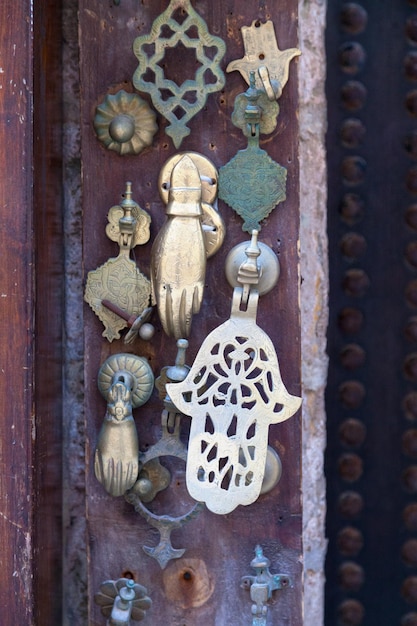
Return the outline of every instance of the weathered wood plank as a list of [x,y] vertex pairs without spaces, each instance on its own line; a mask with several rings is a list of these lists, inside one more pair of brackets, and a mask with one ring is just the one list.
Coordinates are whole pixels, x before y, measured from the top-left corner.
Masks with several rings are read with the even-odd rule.
[[[172,536],[174,546],[187,548],[186,556],[176,563],[171,562],[163,573],[157,563],[144,554],[142,545],[157,545],[157,536],[123,499],[107,496],[94,477],[92,457],[106,406],[96,388],[97,372],[102,362],[112,353],[130,350],[148,357],[157,376],[162,366],[174,363],[176,351],[175,342],[165,336],[155,316],[156,333],[152,343],[139,341],[129,349],[120,340],[109,344],[102,337],[102,324],[86,305],[85,316],[85,359],[88,485],[88,514],[90,553],[90,584],[92,595],[103,580],[130,572],[146,586],[153,602],[151,622],[173,626],[205,624],[238,626],[251,620],[249,593],[239,588],[240,577],[249,573],[255,545],[260,542],[271,561],[271,570],[292,574],[295,587],[276,596],[272,623],[301,626],[301,580],[300,425],[298,417],[270,429],[270,444],[279,451],[284,467],[284,476],[275,490],[250,507],[241,507],[228,516],[216,516],[206,511]],[[137,65],[132,49],[134,37],[148,32],[153,21],[166,7],[166,2],[144,1],[140,6],[122,0],[118,7],[98,1],[82,0],[80,4],[81,52],[83,191],[84,205],[84,265],[87,273],[118,253],[117,246],[106,238],[104,231],[108,209],[118,202],[126,180],[133,181],[134,198],[152,215],[152,241],[166,216],[156,187],[160,167],[176,150],[164,132],[164,121],[159,118],[160,128],[153,145],[139,156],[121,157],[103,148],[95,137],[92,122],[95,108],[109,91],[133,90],[131,80]],[[280,100],[281,113],[277,130],[261,144],[275,160],[288,168],[287,199],[264,223],[260,239],[272,247],[281,258],[282,272],[278,287],[260,300],[258,323],[272,338],[279,356],[283,380],[291,393],[299,393],[300,346],[298,308],[298,145],[296,61],[291,68],[291,77]],[[210,32],[221,36],[228,46],[223,65],[244,55],[240,28],[258,18],[262,21],[274,19],[280,49],[297,46],[296,2],[263,2],[213,1],[203,0],[194,8],[207,20]],[[224,92],[209,96],[205,109],[190,122],[191,134],[183,142],[180,149],[197,151],[209,156],[219,168],[247,143],[230,121],[235,96],[246,89],[240,74],[227,74]],[[232,292],[223,275],[225,256],[235,244],[248,239],[241,229],[241,220],[223,203],[218,204],[227,225],[227,234],[223,249],[209,261],[204,301],[200,314],[194,318],[187,361],[191,364],[203,340],[211,330],[229,317]],[[155,393],[147,405],[135,413],[142,449],[159,438],[161,405]],[[175,469],[175,480],[170,489],[171,504],[162,510],[173,515],[190,507],[184,484],[184,467],[178,464]],[[151,243],[134,249],[141,271],[149,274]],[[90,624],[99,626],[104,620],[92,602]],[[175,581],[180,590],[177,598],[170,592]],[[194,572],[191,580],[183,577],[187,570]]]

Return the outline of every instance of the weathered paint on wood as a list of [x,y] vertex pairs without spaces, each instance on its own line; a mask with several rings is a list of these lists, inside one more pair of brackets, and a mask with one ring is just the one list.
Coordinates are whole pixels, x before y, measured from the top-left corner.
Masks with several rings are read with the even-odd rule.
[[[0,4],[0,143],[0,246],[2,253],[0,268],[1,321],[0,326],[1,361],[0,370],[0,592],[1,622],[3,626],[60,623],[61,495],[60,472],[61,376],[60,349],[60,293],[62,249],[54,245],[60,233],[60,182],[59,171],[60,149],[59,91],[60,79],[57,72],[60,44],[58,7],[51,2],[37,3],[33,12],[32,2]],[[35,270],[40,274],[35,282]]]
[[[140,341],[128,349],[120,340],[110,344],[101,337],[102,324],[85,305],[85,381],[87,432],[87,497],[89,540],[90,625],[103,625],[103,618],[91,599],[102,581],[129,573],[146,586],[153,603],[148,622],[176,626],[204,624],[239,626],[251,622],[249,593],[239,587],[240,576],[252,573],[250,566],[255,545],[260,542],[271,561],[271,569],[292,575],[295,587],[274,595],[270,611],[270,624],[301,626],[301,574],[300,427],[299,416],[270,430],[270,444],[279,451],[285,472],[279,486],[250,507],[241,507],[228,516],[216,516],[207,511],[172,535],[174,547],[186,547],[186,556],[161,571],[158,563],[143,553],[142,545],[157,545],[157,535],[123,498],[114,499],[106,494],[93,475],[93,452],[106,407],[96,387],[97,370],[109,354],[129,350],[148,357],[156,376],[162,367],[175,361],[176,343],[165,336],[155,316],[156,333],[151,343]],[[95,108],[107,94],[123,89],[133,92],[132,77],[138,63],[131,49],[136,36],[148,33],[153,20],[165,9],[167,3],[144,0],[141,4],[124,0],[117,6],[97,0],[80,0],[84,261],[85,273],[94,269],[118,253],[117,245],[107,239],[104,232],[108,209],[119,201],[127,179],[133,182],[134,199],[152,215],[151,242],[134,250],[140,269],[148,275],[151,244],[166,215],[156,187],[160,167],[176,150],[164,131],[165,122],[159,117],[160,128],[153,145],[138,156],[122,157],[105,149],[95,137],[92,124]],[[300,394],[300,352],[298,302],[298,170],[297,81],[295,60],[290,67],[290,79],[280,100],[281,111],[277,131],[263,139],[262,145],[275,160],[288,168],[287,200],[274,211],[263,226],[260,239],[272,247],[279,256],[283,270],[276,290],[260,299],[258,323],[270,336],[276,346],[284,382],[291,393]],[[297,46],[296,4],[293,0],[265,2],[201,0],[194,6],[207,22],[211,32],[224,38],[227,48],[223,69],[230,60],[244,56],[240,28],[256,19],[274,21],[280,49]],[[245,139],[230,121],[235,95],[247,89],[239,73],[227,74],[223,92],[209,96],[205,109],[190,122],[191,133],[179,149],[198,151],[208,156],[220,168],[240,149],[246,148]],[[229,207],[219,201],[219,207],[228,227],[223,249],[209,261],[204,300],[200,314],[194,318],[187,359],[190,365],[205,336],[229,317],[232,292],[223,275],[224,259],[231,248],[248,237],[241,231],[241,221]],[[161,404],[155,392],[148,404],[135,412],[142,450],[159,439]],[[184,513],[192,505],[185,489],[183,464],[173,463],[174,480],[164,499],[150,506],[170,514]],[[178,77],[179,65],[166,69]],[[187,435],[187,423],[184,419],[184,439]]]

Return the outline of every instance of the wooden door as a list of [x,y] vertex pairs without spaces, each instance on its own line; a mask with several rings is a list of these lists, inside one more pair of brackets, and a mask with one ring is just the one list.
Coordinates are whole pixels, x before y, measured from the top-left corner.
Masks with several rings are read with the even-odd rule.
[[368,626],[417,625],[416,602],[416,433],[416,289],[416,142],[416,2],[373,1],[364,3],[329,2],[327,36],[329,129],[328,134],[330,287],[330,314],[328,344],[330,363],[327,393],[328,441],[326,464],[328,501],[327,531],[329,540],[327,563],[326,624],[364,624]]
[[[128,350],[121,340],[110,343],[102,338],[102,323],[87,309],[85,313],[85,389],[88,444],[87,512],[89,539],[89,574],[90,598],[99,588],[102,581],[126,575],[145,585],[154,603],[147,618],[151,623],[178,625],[251,623],[250,594],[239,586],[241,576],[249,573],[255,546],[260,543],[271,562],[271,570],[290,573],[295,585],[274,597],[269,623],[301,625],[301,592],[300,438],[298,417],[270,430],[270,442],[281,456],[285,473],[278,487],[250,507],[239,507],[230,515],[218,516],[206,510],[173,534],[173,546],[187,549],[182,559],[171,560],[163,571],[158,563],[143,552],[143,546],[155,546],[159,537],[123,498],[111,498],[98,483],[93,473],[93,453],[106,407],[96,385],[98,368],[110,354]],[[118,202],[126,180],[132,181],[135,200],[152,215],[151,243],[136,247],[136,259],[142,271],[148,274],[152,241],[166,218],[157,187],[158,174],[165,161],[177,151],[165,132],[166,122],[158,115],[160,127],[152,145],[137,156],[120,156],[99,144],[91,124],[96,108],[106,95],[122,89],[133,93],[132,78],[138,63],[131,49],[135,37],[149,33],[153,21],[166,7],[166,2],[133,3],[124,0],[118,5],[89,0],[80,2],[81,56],[84,270],[93,270],[115,254],[115,246],[104,235],[108,208]],[[261,239],[278,254],[282,262],[282,274],[276,289],[260,301],[258,322],[271,337],[281,358],[283,378],[291,393],[299,394],[299,355],[297,245],[297,179],[296,69],[294,64],[286,93],[280,101],[281,111],[279,128],[264,144],[271,156],[288,168],[287,201],[271,214],[262,227]],[[224,68],[230,60],[244,56],[240,28],[257,20],[273,19],[281,49],[297,45],[294,6],[287,2],[249,3],[216,0],[197,2],[194,7],[206,21],[210,32],[224,39],[227,47]],[[189,124],[191,132],[181,145],[181,151],[195,151],[208,156],[218,168],[245,146],[241,133],[229,121],[235,96],[247,88],[237,72],[229,74],[223,91],[210,95],[203,110]],[[240,218],[223,202],[219,205],[226,224],[226,237],[222,249],[208,263],[203,308],[193,321],[186,361],[191,364],[205,336],[229,317],[232,292],[223,275],[226,253],[236,244],[246,239]],[[162,367],[175,363],[176,341],[165,335],[155,315],[156,334],[150,343],[139,340],[129,350],[147,357],[157,377]],[[162,403],[155,392],[149,402],[136,413],[141,449],[151,446],[160,436]],[[159,511],[176,516],[185,513],[192,506],[184,485],[184,468],[175,464],[170,499]],[[176,59],[166,54],[163,73],[181,84],[195,63],[191,54]],[[91,601],[89,623],[98,625],[104,622],[99,610]],[[187,437],[187,421],[182,421],[183,436]]]
[[[60,463],[61,423],[67,428],[66,415],[61,416],[61,341],[63,269],[60,170],[61,155],[59,90],[61,85],[60,48],[60,2],[34,3],[34,34],[31,19],[31,3],[0,7],[1,22],[6,31],[4,55],[12,63],[15,50],[24,66],[25,113],[15,117],[12,80],[0,95],[3,119],[15,122],[15,133],[7,134],[10,150],[1,154],[7,180],[2,182],[3,249],[13,250],[18,275],[25,287],[15,300],[8,300],[1,332],[9,365],[2,394],[4,402],[1,423],[3,477],[11,477],[1,495],[0,537],[2,542],[1,593],[8,610],[2,617],[2,624],[59,624],[64,593],[64,623],[76,624],[85,618],[92,626],[106,623],[93,599],[103,581],[127,576],[146,586],[153,603],[144,623],[190,626],[198,624],[239,625],[252,622],[250,592],[240,587],[241,576],[255,574],[250,565],[258,543],[271,563],[271,572],[289,574],[293,586],[273,594],[266,623],[298,626],[302,624],[301,562],[300,415],[269,429],[269,443],[280,455],[284,471],[278,486],[253,504],[223,516],[204,511],[172,535],[173,545],[187,550],[182,558],[170,561],[164,569],[142,549],[158,542],[157,534],[123,497],[111,498],[94,477],[93,455],[107,405],[97,389],[97,370],[109,355],[124,351],[147,357],[155,375],[176,360],[176,341],[166,336],[154,313],[155,335],[149,343],[139,339],[128,348],[121,339],[110,343],[102,337],[103,325],[85,303],[82,332],[84,339],[84,387],[72,391],[84,395],[86,492],[76,514],[87,522],[86,560],[85,597],[75,599],[88,609],[69,602],[66,578],[61,591],[61,488]],[[82,188],[83,283],[89,272],[117,254],[117,246],[104,235],[108,209],[119,202],[127,181],[132,181],[134,198],[152,217],[150,243],[135,248],[137,264],[149,276],[151,245],[166,216],[157,183],[161,166],[177,151],[166,133],[166,122],[158,115],[159,128],[152,145],[136,156],[121,156],[103,147],[92,128],[95,109],[104,97],[121,89],[134,94],[132,77],[138,63],[131,49],[136,36],[148,33],[155,18],[166,8],[168,2],[79,0]],[[281,261],[281,276],[274,290],[260,299],[257,322],[273,341],[279,359],[282,378],[289,393],[300,396],[300,360],[298,246],[297,61],[290,66],[290,79],[279,102],[281,108],[277,130],[260,141],[269,156],[287,168],[287,199],[263,222],[260,240],[272,248]],[[240,27],[272,19],[281,50],[297,46],[296,2],[249,2],[200,0],[192,4],[206,22],[210,32],[222,38],[228,48],[221,68],[244,54]],[[229,73],[223,91],[210,95],[203,110],[189,123],[191,133],[181,144],[181,151],[196,151],[209,157],[218,169],[247,144],[245,138],[231,122],[235,96],[247,88],[238,72]],[[186,362],[191,365],[206,335],[230,317],[232,290],[224,276],[225,257],[235,244],[248,240],[240,218],[222,201],[218,206],[227,227],[223,247],[208,263],[204,302],[193,322]],[[162,404],[155,390],[148,403],[134,413],[142,451],[160,438]],[[173,479],[161,504],[164,514],[179,515],[193,505],[185,489],[183,464],[172,465]],[[196,61],[189,56],[175,60],[175,52],[165,70],[179,82]],[[2,281],[16,298],[12,255],[2,265]],[[7,403],[16,372],[20,372],[21,402]],[[25,209],[7,218],[14,187],[14,203]],[[32,359],[32,332],[37,331],[37,357]],[[182,420],[182,439],[187,442],[189,421]],[[61,451],[70,465],[75,449]],[[15,43],[15,24],[24,24]],[[30,237],[33,215],[35,219],[35,240]],[[26,272],[35,259],[34,274]],[[32,78],[35,109],[31,108]],[[36,394],[30,385],[36,376]],[[32,128],[36,145],[32,151]],[[30,194],[35,180],[35,198]]]

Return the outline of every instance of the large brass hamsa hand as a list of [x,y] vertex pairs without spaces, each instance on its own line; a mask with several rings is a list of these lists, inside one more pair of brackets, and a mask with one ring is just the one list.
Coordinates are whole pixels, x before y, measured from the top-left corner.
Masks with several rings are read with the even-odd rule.
[[301,405],[301,398],[289,394],[282,381],[277,355],[271,340],[255,321],[258,293],[252,291],[249,297],[248,310],[242,313],[239,308],[242,289],[237,287],[234,291],[231,318],[209,334],[199,351],[189,374],[183,382],[167,385],[168,394],[178,410],[192,417],[188,451],[186,474],[187,487],[191,496],[198,501],[203,501],[212,512],[220,514],[230,513],[239,505],[249,505],[257,499],[261,490],[265,470],[269,425],[279,423],[291,417]]

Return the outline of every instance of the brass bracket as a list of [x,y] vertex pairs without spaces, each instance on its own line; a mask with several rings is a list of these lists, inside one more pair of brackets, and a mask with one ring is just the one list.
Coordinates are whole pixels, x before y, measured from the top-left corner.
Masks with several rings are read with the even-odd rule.
[[249,589],[252,602],[252,615],[253,617],[252,626],[266,626],[267,622],[268,601],[271,599],[273,591],[280,590],[291,587],[292,583],[290,577],[285,574],[272,574],[269,570],[270,562],[268,558],[264,557],[262,548],[258,545],[255,549],[255,557],[251,562],[251,566],[256,572],[255,576],[246,576],[242,577],[240,586],[245,589]]
[[236,97],[232,120],[233,124],[242,130],[248,141],[247,148],[238,152],[229,162],[219,170],[219,198],[223,200],[244,219],[242,229],[250,233],[255,229],[259,231],[261,227],[260,222],[267,217],[277,204],[285,200],[287,170],[269,157],[266,152],[259,147],[259,135],[272,133],[276,129],[279,107],[276,101],[282,94],[282,90],[288,80],[290,60],[301,53],[298,49],[279,50],[275,35],[273,23],[269,21],[263,24],[259,20],[255,20],[250,27],[242,27],[242,34],[246,55],[241,59],[232,61],[227,68],[228,73],[237,69],[250,87],[246,91]]
[[[107,338],[110,342],[120,337],[120,331],[127,326],[131,316],[139,317],[144,314],[150,303],[150,280],[142,274],[135,261],[130,258],[130,253],[134,246],[146,243],[150,237],[150,216],[132,198],[131,182],[127,182],[125,196],[119,205],[114,206],[109,210],[106,231],[107,236],[119,245],[119,254],[116,258],[112,258],[95,270],[89,272],[87,278],[84,298],[102,322],[104,326],[103,336]],[[120,310],[129,311],[128,321],[106,306],[105,302],[114,303]]]
[[[150,34],[136,38],[134,44],[134,52],[140,64],[133,76],[134,87],[139,91],[149,93],[155,107],[170,123],[165,132],[171,137],[176,149],[190,132],[187,123],[204,107],[208,94],[218,91],[224,86],[225,76],[219,65],[226,51],[223,40],[209,33],[206,22],[196,13],[189,0],[171,0],[167,9],[153,22]],[[176,47],[179,42],[188,49],[194,49],[200,66],[194,75],[179,85],[166,77],[160,63],[164,57],[166,49]],[[206,82],[205,75],[209,71],[214,78],[214,82]],[[211,59],[206,53],[207,48],[216,49]],[[177,11],[181,11],[181,20],[177,21]],[[160,36],[163,31],[167,36]],[[153,75],[153,81],[149,75]],[[193,35],[196,30],[197,36]]]

